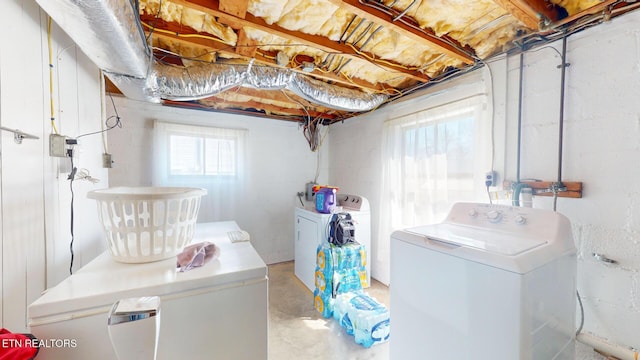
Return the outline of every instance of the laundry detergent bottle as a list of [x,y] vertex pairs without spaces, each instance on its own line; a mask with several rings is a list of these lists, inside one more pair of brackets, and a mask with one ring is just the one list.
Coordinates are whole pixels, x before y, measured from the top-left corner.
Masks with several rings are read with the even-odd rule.
[[316,210],[321,213],[331,213],[335,209],[336,203],[336,188],[321,188],[316,194]]

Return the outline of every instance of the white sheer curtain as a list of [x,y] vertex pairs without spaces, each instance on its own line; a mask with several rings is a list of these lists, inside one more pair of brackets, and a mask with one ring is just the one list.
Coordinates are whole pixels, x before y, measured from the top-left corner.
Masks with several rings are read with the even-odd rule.
[[389,240],[392,232],[399,229],[441,221],[453,203],[459,201],[475,201],[486,200],[486,188],[484,184],[484,175],[491,167],[491,122],[487,115],[485,95],[477,95],[421,111],[386,122],[383,131],[383,166],[380,220],[380,240],[377,245],[377,279],[384,283],[389,283]]
[[246,189],[245,152],[248,129],[233,129],[171,123],[155,120],[154,125],[153,186],[176,186],[199,187],[207,189],[207,195],[203,196],[197,222],[222,221],[236,219],[239,212],[244,208]]

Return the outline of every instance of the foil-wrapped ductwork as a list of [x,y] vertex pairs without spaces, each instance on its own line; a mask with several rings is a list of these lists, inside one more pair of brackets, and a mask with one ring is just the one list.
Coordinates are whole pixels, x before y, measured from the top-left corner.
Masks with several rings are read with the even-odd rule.
[[87,56],[101,69],[110,73],[127,75],[133,77],[143,78],[147,76],[150,62],[149,54],[143,32],[137,22],[138,14],[129,0],[35,0],[74,41]]
[[330,108],[355,112],[367,111],[377,108],[388,97],[378,94],[368,94],[361,91],[328,84],[294,72],[288,69],[250,64],[246,65],[212,63],[186,67],[162,64],[151,60],[143,33],[139,25],[137,11],[128,0],[36,0],[40,5],[77,44],[82,50],[128,98],[140,101],[160,103],[162,99],[178,101],[190,101],[209,97],[237,86],[249,87],[262,90],[278,90],[287,89],[309,101]]
[[382,104],[388,97],[382,94],[368,94],[361,91],[328,84],[318,80],[313,79],[307,76],[299,76],[297,75],[287,88],[302,98],[311,102],[334,109],[347,111],[358,112],[373,110]]
[[126,97],[133,100],[140,101],[157,103],[161,103],[162,100],[159,93],[154,85],[155,81],[155,77],[153,73],[145,78],[139,78],[126,75],[104,72],[104,73],[111,81],[122,93]]
[[295,73],[287,69],[264,66],[257,66],[248,67],[247,75],[243,84],[243,86],[266,90],[281,90],[287,87],[291,83]]
[[218,64],[210,64],[187,67],[180,67],[155,63],[153,70],[156,80],[153,86],[157,87],[157,93],[162,99],[180,101],[188,101],[206,98],[235,87],[241,85],[245,76],[246,66],[226,66]]

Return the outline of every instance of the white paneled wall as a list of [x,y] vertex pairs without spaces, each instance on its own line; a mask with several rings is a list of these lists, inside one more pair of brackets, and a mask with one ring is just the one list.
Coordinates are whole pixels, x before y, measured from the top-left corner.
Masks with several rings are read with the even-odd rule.
[[[69,275],[70,255],[70,220],[71,198],[70,183],[67,179],[70,160],[49,157],[49,135],[52,131],[50,116],[48,43],[47,38],[47,17],[33,0],[8,0],[3,2],[0,20],[9,29],[0,34],[0,125],[38,136],[37,140],[25,139],[22,144],[15,144],[12,133],[0,132],[0,218],[2,253],[2,302],[0,318],[3,327],[15,332],[27,331],[27,306],[48,286],[52,286]],[[54,104],[57,127],[61,134],[72,137],[100,129],[102,120],[101,111],[100,73],[73,44],[71,40],[54,25],[52,31]],[[77,180],[74,184],[75,196],[75,270],[104,250],[101,232],[97,225],[97,214],[94,203],[85,198],[86,191],[96,185]],[[101,137],[80,139],[75,160],[77,167],[87,168],[93,177],[102,179],[101,186],[107,186],[106,171],[101,168]]]
[[[568,181],[582,181],[585,186],[583,199],[558,199],[557,210],[571,219],[578,252],[578,285],[585,307],[584,331],[618,344],[640,348],[640,217],[640,125],[638,94],[640,90],[640,13],[636,12],[570,36],[568,40],[566,86],[563,180]],[[552,181],[557,179],[560,88],[561,41],[525,54],[521,178],[535,178]],[[331,127],[330,181],[348,184],[349,191],[359,192],[370,198],[373,213],[379,205],[380,178],[375,164],[384,120],[402,113],[407,106],[415,111],[430,105],[436,96],[430,95],[408,101]],[[516,145],[518,105],[519,56],[494,61],[490,64],[491,72],[485,69],[480,71],[487,84],[493,84],[496,152],[494,158],[499,177],[514,180],[516,176]],[[389,240],[381,237],[374,226],[372,236],[374,245],[372,261],[373,275],[376,276],[376,244],[383,244]],[[593,252],[603,254],[617,261],[617,265],[610,265],[594,260]],[[552,209],[551,199],[535,197],[534,207]],[[350,164],[355,164],[350,176],[342,173]],[[352,148],[363,148],[369,151],[351,151]]]
[[[317,152],[311,152],[298,123],[260,118],[166,107],[114,97],[117,111],[123,122],[123,129],[113,129],[108,134],[110,151],[113,155],[114,164],[109,176],[111,186],[150,186],[152,179],[152,133],[154,120],[247,129],[248,133],[246,153],[248,178],[246,203],[236,204],[233,208],[242,209],[237,212],[229,211],[210,221],[235,220],[239,226],[251,234],[251,242],[266,263],[274,263],[291,260],[294,256],[293,223],[295,206],[300,205],[295,193],[305,190],[304,184],[314,179],[318,162]],[[319,183],[326,183],[328,153],[326,146],[321,148]],[[110,102],[107,107],[109,116],[115,114]]]

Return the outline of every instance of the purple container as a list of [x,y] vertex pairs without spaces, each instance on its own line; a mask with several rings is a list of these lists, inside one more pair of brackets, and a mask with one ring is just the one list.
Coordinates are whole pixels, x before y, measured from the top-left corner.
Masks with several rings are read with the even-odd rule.
[[334,210],[335,206],[336,198],[336,189],[332,188],[321,188],[316,194],[316,210],[321,213],[330,213]]

